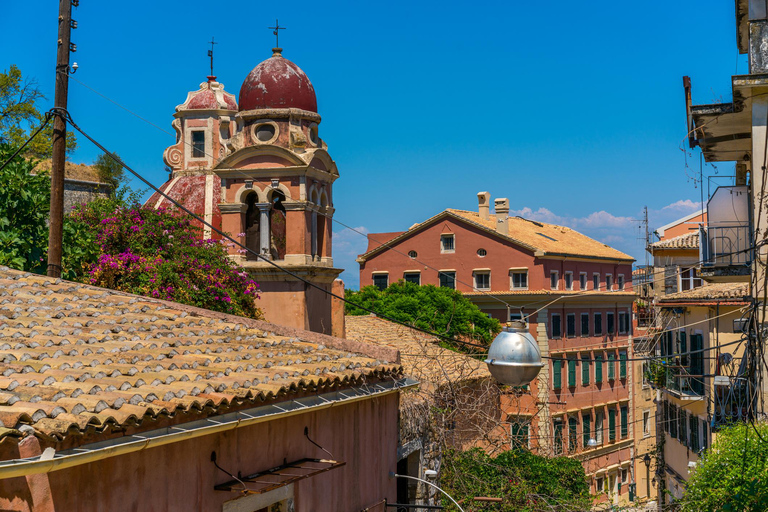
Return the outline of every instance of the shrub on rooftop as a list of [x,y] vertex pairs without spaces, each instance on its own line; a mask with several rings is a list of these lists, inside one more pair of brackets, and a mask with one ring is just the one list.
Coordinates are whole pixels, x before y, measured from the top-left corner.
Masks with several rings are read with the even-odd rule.
[[70,260],[67,265],[75,279],[95,285],[122,291],[252,318],[263,318],[254,300],[258,298],[258,286],[243,269],[236,266],[228,256],[225,244],[220,241],[202,238],[200,228],[194,226],[188,217],[178,212],[164,209],[141,208],[138,204],[125,205],[119,199],[96,201],[76,208],[69,216],[70,223],[84,234],[81,243],[97,249],[93,259],[86,255],[78,262]]

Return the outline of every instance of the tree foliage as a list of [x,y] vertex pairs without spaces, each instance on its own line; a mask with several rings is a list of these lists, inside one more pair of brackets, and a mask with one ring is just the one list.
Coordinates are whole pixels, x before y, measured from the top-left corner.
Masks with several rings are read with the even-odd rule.
[[768,510],[768,424],[758,423],[753,426],[749,424],[736,424],[720,431],[710,449],[706,451],[695,467],[689,480],[681,503],[683,512],[704,512],[713,511],[754,512]]
[[[478,307],[456,290],[430,285],[420,285],[399,281],[382,290],[374,286],[363,287],[360,291],[346,290],[345,295],[347,299],[372,310],[381,315],[452,338],[471,339],[486,343],[490,343],[501,328],[498,320],[490,318],[480,311]],[[365,315],[370,313],[347,303],[346,313],[352,315]]]
[[125,171],[123,167],[105,153],[101,153],[92,166],[98,171],[100,180],[102,182],[111,185],[114,194],[126,180]]
[[[38,103],[46,98],[40,90],[36,80],[23,77],[21,72],[17,66],[11,65],[9,69],[0,73],[0,141],[10,145],[15,148],[23,144],[42,122],[45,115],[39,111]],[[38,158],[50,158],[52,153],[53,122],[51,121],[30,143],[25,150],[25,155]],[[77,147],[76,137],[72,131],[68,130],[66,136],[67,153],[72,153]]]
[[[592,498],[589,492],[589,485],[583,466],[578,460],[565,457],[549,458],[533,454],[526,450],[505,451],[494,458],[478,448],[462,452],[450,449],[445,452],[441,469],[440,486],[457,501],[470,504],[475,496],[499,497],[503,499],[502,503],[473,504],[473,510],[532,512],[557,510],[586,511],[590,509]],[[445,510],[456,510],[455,506],[451,504]],[[447,500],[443,500],[443,505],[448,505]]]

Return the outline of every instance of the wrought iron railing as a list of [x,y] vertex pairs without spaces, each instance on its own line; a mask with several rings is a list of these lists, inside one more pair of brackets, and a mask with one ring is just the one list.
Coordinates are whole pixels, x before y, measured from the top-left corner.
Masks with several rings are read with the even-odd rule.
[[749,224],[738,224],[739,225],[716,226],[708,226],[705,231],[706,235],[704,239],[706,245],[703,249],[704,266],[716,267],[735,266],[747,266],[753,261],[752,234]]

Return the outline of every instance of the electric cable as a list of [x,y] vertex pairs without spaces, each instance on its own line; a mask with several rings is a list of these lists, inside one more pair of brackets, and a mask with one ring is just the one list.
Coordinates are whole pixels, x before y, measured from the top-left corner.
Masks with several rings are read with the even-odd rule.
[[52,113],[57,109],[52,109],[46,113],[43,121],[34,133],[30,136],[27,139],[0,167],[0,172],[30,143],[47,125],[54,114]]

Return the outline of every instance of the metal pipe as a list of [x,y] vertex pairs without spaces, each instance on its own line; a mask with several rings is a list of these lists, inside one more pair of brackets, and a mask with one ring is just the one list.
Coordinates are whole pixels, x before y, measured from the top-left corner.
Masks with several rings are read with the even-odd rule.
[[457,502],[445,491],[436,485],[426,480],[419,478],[411,476],[405,475],[400,475],[390,471],[390,477],[399,478],[403,478],[415,480],[426,484],[436,489],[442,493],[452,501],[457,507],[461,512],[465,512]]

